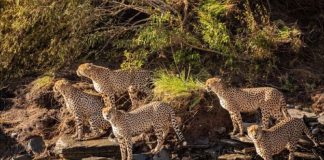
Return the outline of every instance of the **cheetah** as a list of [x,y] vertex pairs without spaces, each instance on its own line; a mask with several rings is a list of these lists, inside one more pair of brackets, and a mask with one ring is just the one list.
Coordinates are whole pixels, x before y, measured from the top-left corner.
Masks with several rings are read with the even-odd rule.
[[316,147],[318,147],[319,143],[316,138],[312,135],[306,126],[302,119],[294,118],[288,118],[281,121],[277,124],[269,129],[263,129],[257,125],[253,125],[248,128],[248,135],[252,140],[256,148],[257,153],[265,160],[272,160],[272,155],[278,154],[286,148],[290,151],[289,160],[295,159],[293,153],[296,149],[296,145],[299,139],[302,135],[304,133],[312,140]]
[[[107,68],[89,63],[84,63],[79,66],[77,70],[77,75],[86,77],[92,80],[95,90],[99,93],[103,93],[109,96],[110,104],[115,106],[115,96],[119,96],[122,94],[127,92],[129,86],[133,86],[137,88],[144,93],[149,97],[152,95],[151,86],[153,78],[151,72],[147,70],[111,70]],[[135,104],[131,104],[136,108]]]
[[[64,79],[55,82],[53,89],[55,93],[56,92],[60,93],[63,97],[66,104],[67,110],[75,117],[77,129],[76,133],[72,137],[78,140],[85,140],[99,137],[103,134],[103,130],[104,130],[110,127],[110,125],[102,116],[101,111],[104,105],[102,98],[98,96],[88,94],[72,86],[70,82]],[[89,122],[90,124],[91,133],[89,137],[84,138],[83,131],[84,122]]]
[[241,112],[254,112],[260,109],[262,116],[262,126],[265,128],[269,128],[270,123],[270,117],[274,118],[279,121],[285,118],[290,116],[287,110],[285,98],[281,92],[274,88],[269,87],[249,88],[233,88],[226,86],[222,79],[218,77],[214,77],[216,78],[211,78],[206,81],[206,87],[207,91],[212,91],[217,94],[220,101],[221,106],[229,112],[232,122],[233,126],[233,130],[231,134],[236,134],[239,128],[239,135],[242,136],[244,135],[242,121]]
[[[109,121],[112,127],[113,134],[116,136],[117,140],[120,145],[121,152],[121,156],[122,160],[132,160],[132,143],[131,138],[153,129],[157,138],[157,144],[155,148],[150,152],[153,154],[159,153],[162,148],[162,145],[166,137],[169,132],[169,127],[172,126],[180,140],[183,141],[183,145],[186,145],[186,142],[178,126],[173,109],[168,105],[162,102],[157,101],[151,102],[136,109],[129,112],[118,110],[114,107],[107,107],[103,108],[102,113],[105,120]],[[103,95],[106,104],[108,96]]]

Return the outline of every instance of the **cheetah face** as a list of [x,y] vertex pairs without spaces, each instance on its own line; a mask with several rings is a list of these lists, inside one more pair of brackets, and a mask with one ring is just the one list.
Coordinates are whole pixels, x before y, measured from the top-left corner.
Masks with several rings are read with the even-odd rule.
[[61,80],[56,81],[53,87],[53,91],[57,93],[58,92],[62,93],[66,87],[70,86],[70,84],[67,80],[63,79]]
[[262,133],[262,127],[261,127],[257,125],[253,125],[247,128],[248,135],[253,141],[259,139],[261,137]]
[[82,64],[78,67],[77,71],[76,71],[78,76],[84,76],[88,78],[90,78],[92,72],[91,71],[94,67],[95,66],[91,63],[86,63]]
[[113,107],[106,107],[102,109],[102,114],[105,120],[107,121],[111,121],[112,118],[114,118],[114,114],[116,111],[117,110]]
[[216,90],[221,87],[223,86],[222,81],[222,79],[217,77],[213,78],[211,78],[207,80],[205,85],[206,87],[207,92],[209,92],[213,90],[211,89],[216,89]]

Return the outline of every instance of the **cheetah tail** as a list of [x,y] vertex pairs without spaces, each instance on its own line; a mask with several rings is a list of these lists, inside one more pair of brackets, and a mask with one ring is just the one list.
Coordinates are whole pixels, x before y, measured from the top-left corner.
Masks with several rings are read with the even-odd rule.
[[179,139],[179,140],[183,142],[183,146],[186,146],[187,144],[187,142],[186,142],[182,133],[180,129],[179,128],[176,118],[175,113],[172,109],[170,113],[172,126],[175,131],[175,132],[177,135]]
[[319,142],[317,138],[313,135],[307,127],[304,122],[301,123],[303,123],[302,127],[303,125],[303,131],[310,140],[312,140],[316,147],[320,146],[319,145]]
[[281,110],[285,118],[290,118],[291,117],[289,113],[288,114],[287,106],[284,96],[282,96],[280,100],[281,104],[280,103],[281,107]]

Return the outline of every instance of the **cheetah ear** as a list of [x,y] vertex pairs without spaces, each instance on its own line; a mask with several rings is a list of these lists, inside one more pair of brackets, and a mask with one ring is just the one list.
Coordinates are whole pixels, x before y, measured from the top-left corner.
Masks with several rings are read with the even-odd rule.
[[222,82],[222,78],[219,76],[215,76],[216,82]]

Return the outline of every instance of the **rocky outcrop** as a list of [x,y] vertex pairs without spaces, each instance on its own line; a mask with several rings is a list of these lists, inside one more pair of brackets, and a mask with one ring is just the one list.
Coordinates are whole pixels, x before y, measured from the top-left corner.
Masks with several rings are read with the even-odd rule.
[[62,135],[58,140],[54,149],[54,153],[62,158],[69,159],[79,159],[91,157],[107,157],[115,159],[119,159],[120,155],[119,144],[109,138],[105,138],[101,139],[84,141],[76,141],[72,139],[69,135]]

